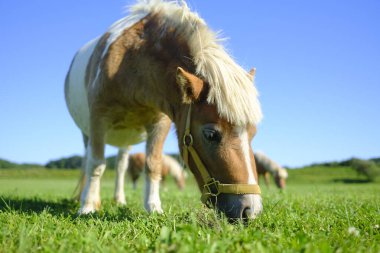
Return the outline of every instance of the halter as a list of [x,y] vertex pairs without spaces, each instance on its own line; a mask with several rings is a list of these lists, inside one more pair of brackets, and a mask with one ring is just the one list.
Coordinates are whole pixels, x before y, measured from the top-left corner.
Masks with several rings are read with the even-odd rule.
[[186,165],[189,167],[189,163],[188,158],[190,153],[195,163],[197,169],[200,173],[204,184],[203,186],[201,199],[202,203],[207,205],[210,198],[218,196],[220,193],[241,194],[262,194],[259,185],[255,184],[223,184],[214,178],[210,176],[210,175],[193,146],[193,138],[190,132],[191,106],[191,103],[188,110],[186,122],[185,131],[183,138],[183,159]]

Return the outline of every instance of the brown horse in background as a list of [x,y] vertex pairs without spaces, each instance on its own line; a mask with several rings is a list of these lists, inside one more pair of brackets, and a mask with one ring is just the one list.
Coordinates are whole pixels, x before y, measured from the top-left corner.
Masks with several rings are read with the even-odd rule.
[[[180,164],[175,159],[168,155],[163,155],[162,160],[161,183],[164,182],[166,177],[170,174],[174,178],[177,185],[180,190],[183,190],[185,186],[185,172]],[[138,180],[144,169],[145,163],[145,153],[137,153],[129,156],[129,161],[128,165],[127,174],[131,179],[133,184],[134,189],[136,189],[137,180]]]

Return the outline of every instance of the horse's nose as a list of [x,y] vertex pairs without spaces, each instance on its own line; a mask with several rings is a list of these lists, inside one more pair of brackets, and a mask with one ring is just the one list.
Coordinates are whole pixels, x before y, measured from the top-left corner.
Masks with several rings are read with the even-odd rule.
[[254,210],[252,208],[248,207],[244,209],[241,214],[241,219],[245,220],[247,219],[251,219],[255,217],[254,212]]
[[231,221],[240,219],[243,220],[254,219],[262,210],[262,204],[260,195],[252,194],[236,195],[238,194],[219,194],[217,202],[217,208],[225,214]]

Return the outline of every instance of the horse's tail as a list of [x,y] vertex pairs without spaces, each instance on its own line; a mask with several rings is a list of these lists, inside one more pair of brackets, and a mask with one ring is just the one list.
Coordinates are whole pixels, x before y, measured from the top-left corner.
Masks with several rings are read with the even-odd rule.
[[169,173],[174,177],[177,184],[180,189],[183,189],[185,185],[185,176],[183,168],[176,159],[168,155],[164,155],[163,158],[163,164],[169,168]]

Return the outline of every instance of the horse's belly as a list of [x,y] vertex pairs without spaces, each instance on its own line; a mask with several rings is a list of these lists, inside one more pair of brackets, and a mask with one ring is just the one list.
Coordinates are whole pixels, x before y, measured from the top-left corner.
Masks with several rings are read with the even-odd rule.
[[146,140],[147,135],[145,129],[143,128],[138,128],[134,129],[111,129],[107,131],[106,138],[106,143],[113,146],[118,147],[126,148],[131,145],[137,144]]
[[88,63],[98,41],[98,39],[94,39],[88,43],[78,51],[73,61],[66,81],[65,88],[65,93],[66,103],[70,113],[74,121],[79,128],[87,135],[89,134],[89,110],[87,94],[86,86],[85,81],[86,70]]

